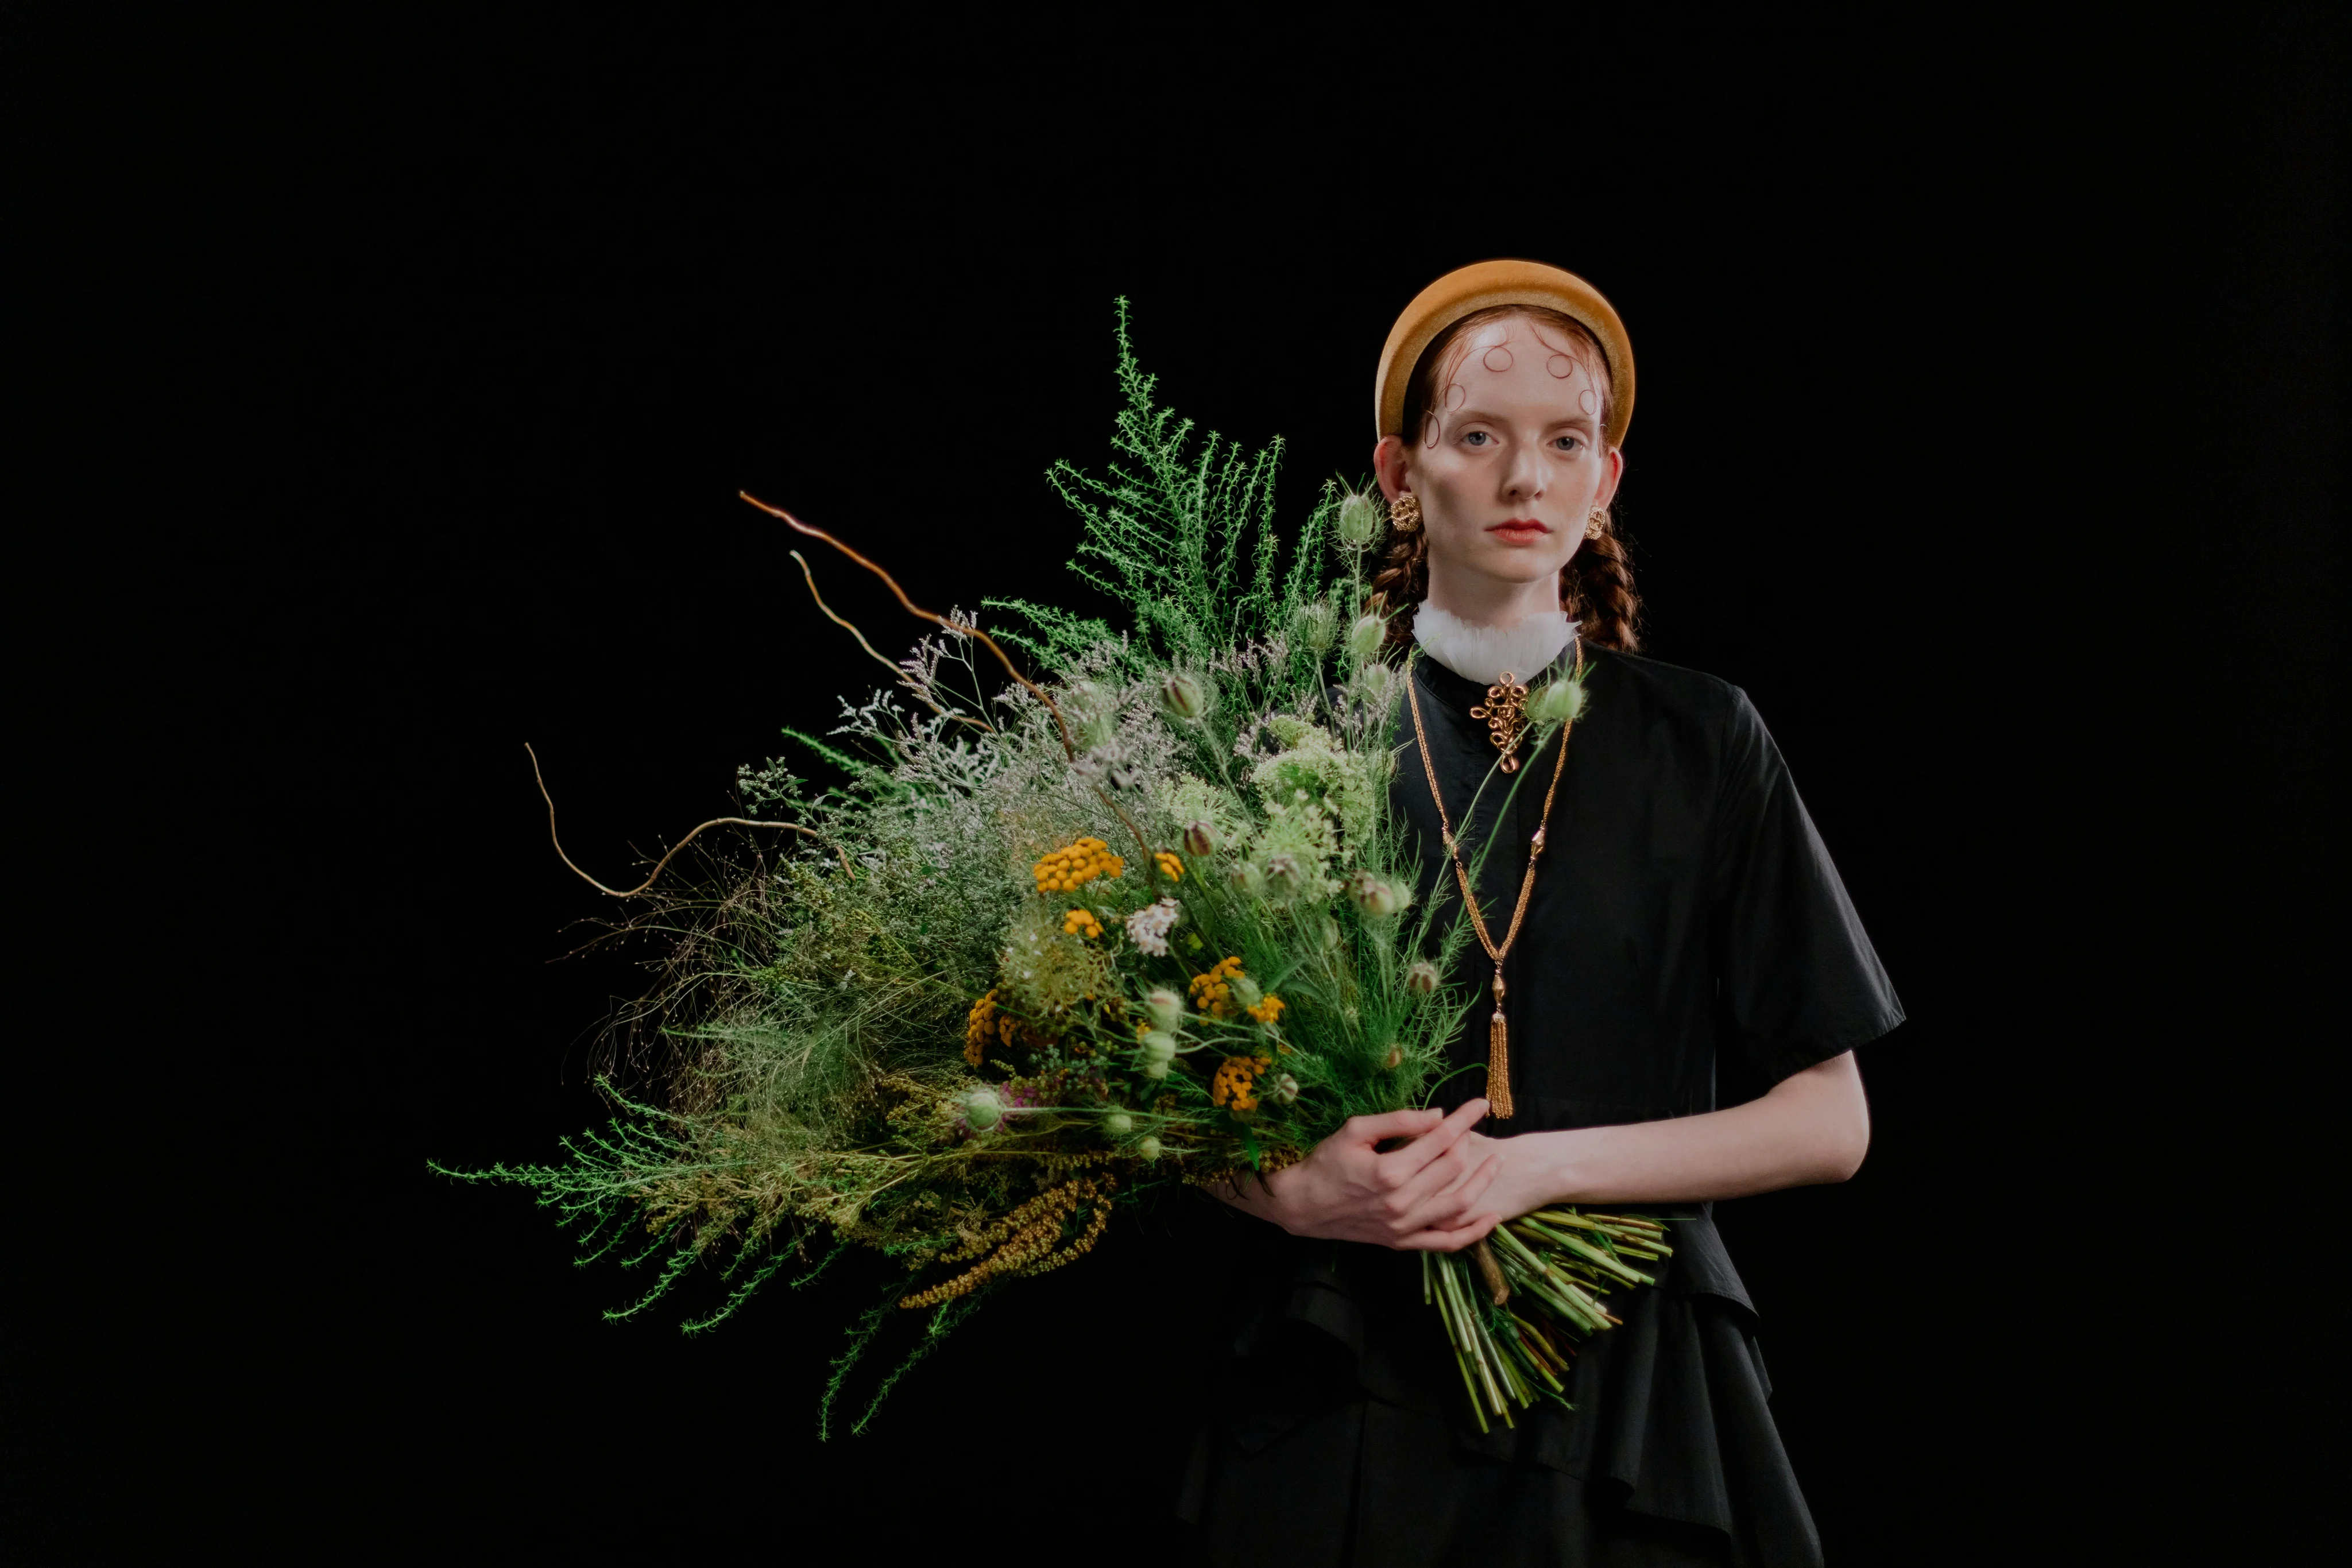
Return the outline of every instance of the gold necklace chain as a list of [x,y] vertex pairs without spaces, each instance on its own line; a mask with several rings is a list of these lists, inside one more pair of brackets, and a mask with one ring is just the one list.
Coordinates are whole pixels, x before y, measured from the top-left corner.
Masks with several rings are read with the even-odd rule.
[[[1444,844],[1476,936],[1493,964],[1492,993],[1495,1006],[1491,1018],[1487,1092],[1491,1115],[1499,1120],[1511,1118],[1516,1111],[1510,1090],[1503,964],[1521,928],[1546,839],[1549,819],[1562,774],[1572,720],[1562,727],[1554,772],[1548,787],[1541,818],[1530,841],[1528,860],[1509,927],[1499,946],[1492,939],[1460,854],[1438,783],[1419,702],[1413,667],[1418,651],[1405,670],[1405,683],[1423,769],[1440,818]],[[1580,679],[1582,668],[1581,641],[1576,644],[1574,678]],[[1511,686],[1514,674],[1505,671],[1499,685]]]

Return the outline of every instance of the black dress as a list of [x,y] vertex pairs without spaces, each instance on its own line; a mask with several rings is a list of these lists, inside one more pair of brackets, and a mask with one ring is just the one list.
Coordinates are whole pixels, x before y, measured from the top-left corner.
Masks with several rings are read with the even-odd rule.
[[[1624,1325],[1589,1342],[1576,1360],[1570,1413],[1547,1404],[1483,1435],[1476,1429],[1438,1322],[1420,1298],[1418,1259],[1375,1247],[1299,1239],[1252,1223],[1242,1301],[1183,1486],[1181,1510],[1211,1562],[1281,1564],[1739,1563],[1769,1568],[1821,1563],[1820,1542],[1770,1416],[1753,1307],[1705,1207],[1627,1206],[1683,1216],[1657,1286],[1611,1299]],[[1526,925],[1507,962],[1516,1118],[1485,1129],[1499,1134],[1643,1122],[1713,1110],[1720,1073],[1753,1092],[1888,1032],[1904,1015],[1773,743],[1744,693],[1722,681],[1654,661],[1587,648],[1588,710],[1576,726]],[[1486,690],[1422,655],[1413,670],[1444,801],[1469,853],[1494,838],[1477,884],[1486,909],[1507,921],[1554,759],[1550,748],[1479,793],[1497,754],[1470,710]],[[1420,896],[1457,901],[1409,716],[1402,716],[1394,800],[1421,837]],[[1454,1050],[1455,1065],[1485,1060],[1484,997]],[[1492,967],[1474,942],[1456,978],[1484,989]],[[1483,1074],[1464,1072],[1439,1094],[1452,1104],[1481,1091]]]

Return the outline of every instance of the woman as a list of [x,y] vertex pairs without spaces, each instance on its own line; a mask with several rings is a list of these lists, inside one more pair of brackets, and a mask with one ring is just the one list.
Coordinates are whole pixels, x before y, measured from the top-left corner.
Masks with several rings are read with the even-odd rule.
[[[1614,310],[1581,278],[1538,264],[1494,261],[1451,273],[1417,297],[1391,332],[1376,387],[1379,482],[1391,505],[1391,540],[1378,588],[1410,674],[1400,720],[1396,804],[1420,838],[1421,895],[1448,903],[1475,886],[1481,929],[1453,979],[1481,994],[1455,1063],[1471,1071],[1448,1079],[1454,1107],[1358,1120],[1294,1166],[1227,1199],[1276,1228],[1187,1478],[1185,1507],[1213,1560],[1276,1563],[1818,1563],[1819,1542],[1769,1416],[1753,1309],[1710,1221],[1710,1201],[1852,1176],[1868,1144],[1868,1115],[1852,1051],[1902,1021],[1898,1004],[1764,726],[1736,686],[1637,656],[1639,601],[1610,517],[1634,392],[1631,347]],[[1482,1435],[1420,1293],[1416,1250],[1470,1247],[1502,1219],[1551,1203],[1603,1204],[1676,1216],[1674,1259],[1578,1357],[1570,1413],[1549,1406]],[[1509,684],[1581,668],[1586,711],[1538,755],[1517,735]],[[1763,1088],[1745,1103],[1717,1109],[1718,1076]]]

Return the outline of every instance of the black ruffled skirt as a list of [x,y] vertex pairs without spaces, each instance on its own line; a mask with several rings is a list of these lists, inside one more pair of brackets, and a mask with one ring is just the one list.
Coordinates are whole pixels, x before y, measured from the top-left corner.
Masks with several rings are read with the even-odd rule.
[[1755,1312],[1704,1208],[1674,1226],[1675,1250],[1655,1286],[1611,1299],[1624,1324],[1587,1343],[1576,1359],[1570,1412],[1547,1404],[1480,1434],[1435,1314],[1422,1302],[1418,1258],[1381,1249],[1272,1236],[1266,1258],[1249,1270],[1234,1335],[1193,1448],[1180,1507],[1208,1562],[1304,1568],[1323,1564],[1738,1564],[1744,1568],[1816,1568],[1821,1544],[1767,1406],[1770,1388],[1754,1337]]

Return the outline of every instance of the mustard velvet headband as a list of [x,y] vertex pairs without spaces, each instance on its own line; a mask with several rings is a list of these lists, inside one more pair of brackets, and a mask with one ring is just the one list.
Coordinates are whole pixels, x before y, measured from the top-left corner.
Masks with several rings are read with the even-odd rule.
[[1571,273],[1536,262],[1495,259],[1460,268],[1430,284],[1407,306],[1391,330],[1381,354],[1375,392],[1377,429],[1380,436],[1401,435],[1408,383],[1422,354],[1444,329],[1468,315],[1491,307],[1507,305],[1540,306],[1558,310],[1591,329],[1608,361],[1612,385],[1612,413],[1604,435],[1611,447],[1622,444],[1634,402],[1634,366],[1629,338],[1616,312],[1593,286]]

